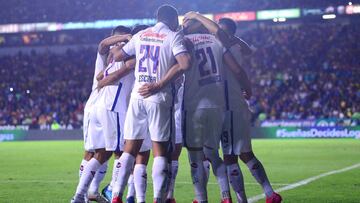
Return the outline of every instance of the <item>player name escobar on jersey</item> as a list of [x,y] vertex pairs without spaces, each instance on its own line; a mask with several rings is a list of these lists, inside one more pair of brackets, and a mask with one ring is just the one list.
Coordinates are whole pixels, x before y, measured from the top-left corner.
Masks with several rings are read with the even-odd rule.
[[136,55],[136,59],[137,61],[135,69],[135,76],[136,80],[134,86],[131,96],[134,99],[140,99],[160,103],[165,103],[171,105],[172,101],[171,86],[168,85],[153,95],[147,98],[143,98],[138,92],[138,89],[143,85],[147,83],[155,83],[160,81],[166,74],[176,61],[175,57],[176,55],[187,51],[183,43],[183,36],[181,33],[172,31],[163,23],[159,22],[156,25],[138,33],[123,47],[123,51],[128,55]]

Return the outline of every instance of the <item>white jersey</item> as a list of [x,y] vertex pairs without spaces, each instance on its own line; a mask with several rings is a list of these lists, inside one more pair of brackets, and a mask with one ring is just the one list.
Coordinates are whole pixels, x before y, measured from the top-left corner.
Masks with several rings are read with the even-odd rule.
[[207,34],[192,34],[184,36],[189,39],[190,39],[194,46],[194,55],[195,59],[193,63],[193,67],[185,73],[184,103],[185,110],[192,110],[206,108],[225,108],[225,98],[223,78],[224,77],[223,62],[223,56],[226,50],[222,44],[213,35]]
[[123,51],[130,56],[135,54],[137,60],[135,70],[135,81],[133,90],[131,96],[134,99],[140,99],[145,101],[149,101],[157,103],[164,103],[169,106],[171,106],[172,102],[171,86],[164,87],[161,91],[147,98],[143,98],[138,92],[138,89],[143,85],[147,83],[152,83],[159,82],[165,75],[175,62],[175,56],[179,54],[187,51],[183,42],[183,35],[179,32],[174,32],[169,29],[168,26],[163,23],[159,22],[155,26],[139,32],[123,47]]
[[[132,90],[135,78],[133,72],[130,73],[123,77],[118,81],[116,81],[113,85],[109,85],[104,87],[100,90],[100,95],[96,105],[104,107],[110,111],[126,114],[129,102],[131,90]],[[106,77],[110,74],[122,68],[125,62],[111,62],[104,71],[104,77]]]
[[[243,95],[242,87],[235,77],[233,73],[228,69],[230,68],[225,68],[226,76],[225,86],[226,104],[226,109],[228,110],[235,111],[239,111],[244,109],[245,108],[249,108],[248,104]],[[239,65],[243,65],[243,60],[240,48],[239,46],[231,46],[230,51],[233,55]]]
[[84,110],[84,112],[89,112],[92,107],[95,103],[99,95],[99,91],[95,90],[98,84],[96,77],[102,70],[104,70],[106,62],[106,56],[99,53],[97,53],[97,56],[95,64],[95,70],[94,74],[93,79],[92,91],[86,103]]

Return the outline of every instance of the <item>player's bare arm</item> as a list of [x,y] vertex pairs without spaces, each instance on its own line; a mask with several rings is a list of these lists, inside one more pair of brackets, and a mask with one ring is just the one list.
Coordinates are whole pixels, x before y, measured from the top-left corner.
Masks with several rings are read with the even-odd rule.
[[134,57],[133,59],[127,60],[122,67],[118,70],[110,74],[106,77],[100,80],[98,83],[97,89],[99,89],[99,90],[105,86],[114,84],[117,81],[131,72],[135,67],[136,61]]
[[230,67],[230,69],[235,76],[238,81],[243,88],[245,93],[244,95],[246,99],[250,99],[251,95],[252,97],[251,83],[245,71],[236,61],[233,56],[230,52],[226,52],[223,57],[224,58],[224,62],[229,69]]
[[231,47],[232,44],[231,39],[226,32],[222,29],[220,27],[217,23],[194,11],[189,11],[191,12],[186,13],[184,17],[184,21],[185,21],[193,19],[198,21],[202,24],[203,24],[206,29],[212,34],[213,34],[220,40],[223,45],[227,48]]
[[181,53],[176,56],[177,64],[173,65],[166,74],[163,79],[156,83],[149,83],[142,86],[138,91],[140,95],[146,98],[156,93],[166,86],[171,82],[178,78],[178,77],[191,67],[191,57],[189,53]]
[[123,35],[116,35],[108,37],[101,41],[98,47],[98,52],[103,55],[109,53],[110,47],[110,46],[114,45],[118,43],[124,42],[131,39],[132,35],[130,34],[127,34]]

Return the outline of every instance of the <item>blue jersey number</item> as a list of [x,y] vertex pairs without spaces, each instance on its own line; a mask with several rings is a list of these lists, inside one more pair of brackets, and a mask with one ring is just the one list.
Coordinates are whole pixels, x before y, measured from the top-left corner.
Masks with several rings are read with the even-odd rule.
[[152,73],[157,73],[157,69],[159,64],[159,60],[160,46],[146,45],[141,45],[140,48],[140,54],[142,54],[142,56],[139,61],[139,72],[147,72],[149,67],[146,66],[148,65],[144,65],[144,63],[145,61],[145,64],[149,64],[149,60],[151,60],[153,62]]

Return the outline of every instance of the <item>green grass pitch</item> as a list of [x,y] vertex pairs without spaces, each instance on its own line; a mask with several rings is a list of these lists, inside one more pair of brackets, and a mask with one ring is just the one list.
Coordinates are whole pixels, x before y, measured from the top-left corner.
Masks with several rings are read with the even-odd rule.
[[[8,142],[0,143],[0,201],[5,203],[12,202],[69,202],[75,190],[78,179],[78,169],[82,156],[82,141],[56,141],[48,142],[43,142]],[[343,168],[360,163],[360,140],[346,139],[300,139],[292,140],[283,139],[279,140],[253,140],[254,151],[262,162],[275,189],[314,176],[334,170]],[[347,202],[360,203],[360,167],[345,172],[324,177],[308,184],[294,189],[282,192],[284,202],[312,202],[316,203],[327,202]],[[178,203],[189,203],[194,197],[187,158],[185,149],[183,150],[180,162],[179,173],[177,179],[175,195]],[[252,197],[261,193],[261,189],[256,183],[245,165],[241,164],[248,197]],[[210,203],[219,202],[219,189],[213,176],[209,179],[208,191]],[[151,161],[147,171],[149,175],[147,197],[148,202],[152,202]],[[109,171],[102,186],[109,182],[112,164],[110,164]],[[258,202],[265,202],[264,198]]]

